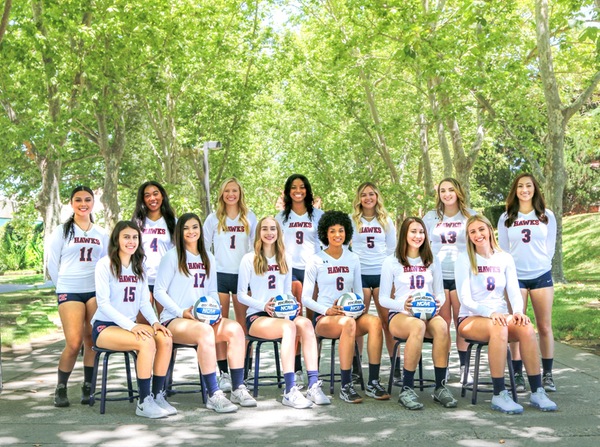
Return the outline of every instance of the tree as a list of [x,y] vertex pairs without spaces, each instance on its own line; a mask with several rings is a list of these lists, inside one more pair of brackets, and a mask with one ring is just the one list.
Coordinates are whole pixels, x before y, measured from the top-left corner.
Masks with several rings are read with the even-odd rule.
[[588,84],[570,104],[565,105],[561,99],[559,86],[553,64],[553,58],[548,0],[536,0],[535,8],[536,16],[536,30],[539,67],[546,105],[547,117],[546,162],[544,168],[544,182],[548,205],[555,213],[557,220],[557,248],[553,262],[553,276],[557,281],[564,282],[565,278],[563,268],[562,233],[563,195],[567,181],[566,174],[564,149],[566,128],[569,121],[582,107],[591,96],[600,81],[600,70],[593,74],[587,83]]

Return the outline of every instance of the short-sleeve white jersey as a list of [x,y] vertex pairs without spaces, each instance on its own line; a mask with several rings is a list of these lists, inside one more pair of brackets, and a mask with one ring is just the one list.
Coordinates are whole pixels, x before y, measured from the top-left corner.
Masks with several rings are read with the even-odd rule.
[[[445,215],[440,220],[435,210],[431,210],[423,217],[434,256],[439,259],[442,267],[443,279],[450,280],[454,280],[454,272],[455,264],[458,254],[466,251],[466,223],[468,218],[459,211],[456,215],[449,217]],[[472,216],[477,212],[469,208],[468,211]]]
[[383,227],[376,218],[369,221],[361,217],[361,227],[358,231],[356,224],[350,214],[353,228],[352,245],[352,251],[359,256],[361,265],[361,274],[366,275],[377,275],[381,274],[381,268],[383,261],[386,257],[394,252],[396,241],[396,230],[393,222],[391,218],[387,217],[387,228]]
[[[292,278],[290,264],[290,260],[287,258],[288,270],[287,274],[282,274],[276,261],[276,257],[267,258],[268,266],[268,272],[259,275],[255,271],[254,266],[255,252],[244,255],[242,260],[239,273],[237,295],[239,301],[248,307],[247,316],[263,311],[265,305],[272,297],[283,294],[291,294],[291,288]],[[250,288],[252,295],[248,294],[248,287]]]
[[167,251],[174,247],[171,236],[169,232],[167,224],[163,216],[155,221],[146,217],[142,234],[142,243],[146,258],[145,259],[144,265],[148,280],[149,285],[154,285],[158,267],[162,258]]
[[181,318],[185,309],[192,307],[201,296],[211,296],[219,302],[215,265],[215,258],[211,253],[207,253],[210,263],[210,269],[208,275],[200,255],[196,256],[186,250],[186,259],[190,275],[188,276],[179,271],[176,247],[167,252],[160,262],[154,289],[154,297],[164,308],[160,315],[160,322],[165,322],[177,317]]
[[122,266],[121,273],[117,279],[111,270],[109,257],[105,256],[96,264],[95,275],[97,287],[96,296],[98,308],[92,319],[92,323],[96,321],[105,321],[114,322],[123,329],[130,330],[136,325],[136,318],[140,310],[150,324],[154,324],[158,319],[150,303],[148,286],[145,278],[140,279],[133,273],[131,264],[127,267]]
[[238,274],[239,267],[242,257],[247,253],[253,250],[254,237],[257,221],[255,214],[251,211],[248,211],[247,218],[250,228],[246,228],[240,220],[239,215],[234,219],[226,218],[227,232],[218,229],[218,219],[215,213],[211,213],[204,222],[203,231],[206,248],[212,250],[217,262],[216,271],[220,273]]
[[281,225],[284,236],[284,241],[286,252],[292,259],[292,267],[301,270],[306,270],[306,265],[311,256],[321,251],[320,244],[317,233],[318,223],[324,212],[316,207],[313,211],[312,221],[309,217],[308,211],[302,215],[298,215],[291,209],[288,220],[284,223],[283,211],[277,214],[275,218]]
[[107,254],[108,240],[107,232],[100,226],[93,224],[89,231],[84,231],[73,223],[74,237],[67,240],[63,237],[64,231],[64,225],[60,224],[54,231],[51,236],[47,247],[48,259],[47,269],[56,289],[56,293],[86,293],[95,291],[95,268],[98,261]]
[[[408,313],[404,311],[404,306],[407,299],[416,292],[431,293],[440,303],[440,307],[445,303],[445,297],[441,267],[437,259],[428,267],[425,266],[421,258],[407,258],[410,266],[405,266],[400,263],[395,255],[390,255],[384,261],[382,268],[382,272],[379,299],[382,306],[398,312]],[[394,289],[394,296],[391,295]]]
[[549,222],[545,224],[536,217],[535,210],[527,214],[520,213],[509,229],[504,225],[508,215],[503,212],[498,223],[498,241],[501,248],[513,256],[517,271],[518,278],[522,280],[534,279],[551,270],[553,257],[555,252],[557,225],[555,216],[552,211],[546,208],[545,213]]
[[[359,257],[354,253],[344,248],[339,260],[322,251],[312,256],[306,270],[302,294],[302,302],[304,306],[320,314],[324,314],[344,292],[352,292],[362,297],[362,291],[361,270]],[[318,288],[317,301],[313,300],[313,292],[316,284]]]
[[513,313],[523,313],[523,301],[520,291],[513,258],[508,252],[497,251],[488,259],[476,254],[478,274],[472,274],[468,253],[460,253],[457,259],[455,273],[457,294],[461,305],[458,317],[477,316],[489,317],[493,312],[508,313],[508,308],[505,298],[506,291]]

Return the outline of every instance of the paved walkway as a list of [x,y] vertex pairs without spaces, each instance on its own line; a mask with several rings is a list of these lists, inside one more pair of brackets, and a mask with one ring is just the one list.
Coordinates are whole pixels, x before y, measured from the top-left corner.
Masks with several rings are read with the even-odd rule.
[[[560,407],[557,413],[543,413],[528,406],[528,395],[521,395],[520,400],[526,408],[523,415],[503,415],[490,409],[489,394],[481,394],[476,406],[471,405],[470,397],[460,399],[457,409],[444,409],[432,402],[427,389],[421,393],[425,407],[423,411],[411,412],[401,408],[397,402],[398,388],[390,401],[378,402],[366,397],[361,405],[344,404],[335,395],[331,406],[302,410],[295,410],[281,405],[279,392],[276,387],[261,387],[257,409],[243,409],[232,415],[221,415],[205,409],[198,394],[176,395],[169,400],[180,410],[177,416],[161,420],[152,420],[136,417],[134,404],[123,402],[108,403],[106,415],[99,415],[99,404],[91,408],[78,403],[79,385],[82,380],[81,367],[77,367],[70,382],[69,393],[73,405],[65,409],[53,408],[52,399],[58,360],[64,342],[60,340],[36,346],[30,352],[11,352],[2,356],[4,388],[0,396],[0,446],[59,446],[70,445],[93,446],[193,446],[248,445],[265,446],[280,445],[305,447],[331,445],[366,446],[377,445],[396,446],[406,442],[419,446],[465,446],[470,447],[554,445],[554,446],[600,447],[600,411],[597,400],[600,395],[600,357],[559,343],[556,350],[555,381],[559,391],[551,396]],[[176,374],[192,377],[197,373],[194,359],[184,352],[177,359]],[[431,375],[430,352],[425,352],[427,374]],[[270,353],[263,359],[268,368],[274,366]],[[458,398],[459,392],[456,375],[451,387]],[[382,379],[387,380],[389,369],[384,360]],[[110,369],[122,374],[119,360]],[[456,360],[452,358],[453,373],[457,371]],[[324,349],[323,360],[329,357]]]

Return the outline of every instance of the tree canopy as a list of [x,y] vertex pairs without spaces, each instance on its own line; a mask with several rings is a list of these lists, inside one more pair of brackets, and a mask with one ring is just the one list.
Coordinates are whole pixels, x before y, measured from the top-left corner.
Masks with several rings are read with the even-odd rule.
[[272,214],[286,178],[295,171],[307,175],[325,208],[349,211],[357,185],[368,179],[378,182],[388,208],[397,217],[424,213],[433,203],[435,184],[446,175],[458,178],[468,191],[472,208],[503,204],[511,180],[520,170],[534,173],[543,184],[549,206],[560,214],[583,209],[600,200],[599,172],[590,166],[600,158],[599,108],[600,102],[600,5],[598,0],[537,0],[430,0],[395,2],[356,0],[259,0],[244,2],[229,0],[133,0],[3,1],[0,29],[0,146],[2,153],[0,192],[21,204],[34,202],[48,233],[59,221],[59,208],[74,185],[85,184],[102,192],[103,218],[109,228],[119,219],[130,218],[138,184],[151,179],[164,183],[178,212],[197,210],[206,214],[202,147],[206,141],[221,140],[222,150],[209,152],[211,202],[222,181],[231,176],[238,177],[246,189],[249,204],[259,215]]

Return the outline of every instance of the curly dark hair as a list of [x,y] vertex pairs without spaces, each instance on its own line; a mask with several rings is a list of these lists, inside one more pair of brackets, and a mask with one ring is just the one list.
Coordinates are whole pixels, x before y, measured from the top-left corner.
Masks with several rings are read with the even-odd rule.
[[324,246],[328,246],[329,242],[327,233],[329,228],[335,225],[340,225],[344,227],[345,233],[345,237],[344,244],[348,244],[352,240],[353,230],[352,223],[348,214],[340,211],[326,211],[319,221],[318,228],[318,238]]

